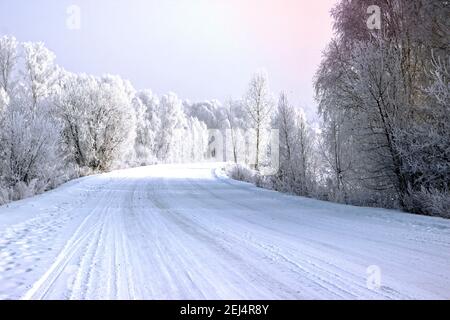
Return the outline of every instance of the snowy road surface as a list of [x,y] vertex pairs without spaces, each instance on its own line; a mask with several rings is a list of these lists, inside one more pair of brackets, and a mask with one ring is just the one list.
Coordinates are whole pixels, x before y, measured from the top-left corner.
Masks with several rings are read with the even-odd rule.
[[427,298],[450,299],[450,221],[380,209],[358,208],[285,195],[224,178],[214,169],[218,164],[165,165],[119,171],[75,180],[43,195],[0,207],[0,299],[117,299],[341,299],[404,299]]

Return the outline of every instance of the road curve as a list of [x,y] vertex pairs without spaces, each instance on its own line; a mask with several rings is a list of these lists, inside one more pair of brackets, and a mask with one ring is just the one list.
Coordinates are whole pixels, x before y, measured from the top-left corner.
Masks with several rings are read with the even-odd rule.
[[221,177],[217,164],[197,164],[193,165],[164,165],[124,170],[78,179],[42,195],[0,207],[0,299],[319,299],[450,299],[450,220],[413,215],[390,210],[352,207],[285,195]]

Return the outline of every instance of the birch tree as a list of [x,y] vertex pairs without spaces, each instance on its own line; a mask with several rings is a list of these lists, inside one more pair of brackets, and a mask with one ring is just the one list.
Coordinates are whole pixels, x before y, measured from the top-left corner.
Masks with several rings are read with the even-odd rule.
[[255,73],[249,84],[247,92],[244,98],[244,103],[250,122],[250,127],[255,130],[255,135],[254,139],[255,145],[255,169],[260,169],[261,161],[265,154],[267,147],[267,143],[266,138],[269,127],[274,104],[272,96],[270,92],[267,73],[264,71],[260,71]]
[[57,73],[57,69],[54,63],[55,57],[54,53],[49,50],[40,42],[36,43],[30,42],[23,43],[24,55],[24,59],[25,67],[23,72],[23,76],[29,90],[32,101],[32,107],[36,108],[39,102],[51,94],[56,80]]
[[4,36],[0,38],[0,88],[6,93],[11,93],[13,88],[14,82],[12,76],[13,71],[18,61],[18,51],[17,53],[18,44],[17,40],[11,36]]

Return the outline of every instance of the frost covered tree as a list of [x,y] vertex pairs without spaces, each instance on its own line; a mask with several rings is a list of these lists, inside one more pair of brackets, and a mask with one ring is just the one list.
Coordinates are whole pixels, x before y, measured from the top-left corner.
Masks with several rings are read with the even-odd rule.
[[159,126],[156,130],[155,145],[155,151],[156,157],[162,161],[168,160],[170,153],[175,130],[183,128],[185,117],[182,107],[182,101],[173,93],[169,93],[169,94],[162,96],[156,112],[156,115],[159,120]]
[[232,159],[234,163],[238,163],[239,145],[239,137],[240,139],[239,133],[242,128],[237,122],[236,102],[230,99],[226,103],[225,108],[226,116],[226,120],[225,127],[228,129],[226,137],[227,149],[229,148],[228,153],[232,155]]
[[183,102],[184,111],[187,116],[194,117],[205,123],[209,129],[222,129],[222,122],[226,119],[225,111],[222,105],[218,100],[212,100],[208,101],[198,102],[192,103],[188,101]]
[[1,164],[2,170],[2,179],[1,183],[5,188],[9,189],[11,199],[15,200],[41,192],[53,187],[64,180],[61,165],[59,147],[59,128],[54,122],[50,120],[50,106],[46,105],[42,107],[40,112],[33,111],[27,103],[31,103],[31,101],[25,101],[19,98],[16,98],[11,101],[5,118],[3,122],[2,138],[3,160]]
[[[44,191],[55,186],[65,179],[60,146],[60,127],[52,115],[53,107],[47,93],[51,91],[49,85],[51,80],[45,77],[51,74],[40,71],[54,69],[53,58],[46,61],[45,57],[54,57],[51,52],[39,45],[39,50],[42,54],[32,55],[29,50],[24,56],[22,61],[2,58],[4,63],[2,70],[2,85],[11,92],[2,119],[0,163],[1,178],[0,186],[3,190],[1,198],[5,201],[18,199]],[[3,45],[3,49],[10,52],[9,54],[1,53],[1,57],[18,57],[10,51],[16,50],[16,42],[10,38],[8,47]],[[25,49],[35,46],[29,43],[24,45]],[[18,72],[19,67],[24,71],[22,73]],[[43,60],[34,57],[40,56]],[[35,107],[39,104],[39,110]],[[2,88],[3,92],[7,91]]]
[[136,124],[136,131],[134,147],[134,165],[148,165],[156,162],[155,149],[156,130],[159,128],[159,120],[156,115],[156,109],[159,104],[158,98],[149,90],[145,90],[137,93],[133,100],[133,107],[135,112]]
[[273,107],[273,99],[269,88],[268,77],[267,73],[264,71],[260,71],[255,73],[249,84],[248,89],[243,100],[250,122],[249,126],[255,130],[254,136],[255,152],[255,168],[258,170],[264,158],[267,148],[268,143],[267,140],[267,132],[269,128]]
[[347,203],[349,192],[355,189],[355,185],[351,182],[354,175],[356,156],[356,149],[353,142],[352,127],[346,118],[346,114],[337,110],[332,113],[322,114],[325,120],[321,128],[321,133],[319,139],[318,150],[323,165],[328,173],[327,182],[327,186],[329,193],[327,198],[334,201]]
[[[432,88],[436,78],[429,75],[430,71],[440,69],[439,74],[445,74],[445,69],[435,68],[434,57],[441,61],[448,56],[448,39],[445,31],[446,19],[442,13],[447,11],[445,1],[411,1],[399,0],[370,2],[365,1],[340,1],[333,11],[336,35],[327,50],[316,78],[317,97],[324,122],[324,145],[330,160],[327,164],[338,181],[343,168],[348,168],[347,176],[353,188],[357,188],[361,200],[349,199],[353,203],[389,206],[400,206],[411,211],[431,214],[427,208],[421,208],[418,204],[410,205],[413,194],[438,193],[448,195],[446,170],[439,156],[435,157],[429,155],[445,154],[447,147],[446,126],[434,117],[443,111],[428,88]],[[373,4],[380,5],[383,23],[380,30],[370,30],[365,22],[367,7]],[[351,141],[352,145],[339,143],[338,136],[345,137],[344,141]],[[352,156],[345,159],[338,157],[339,153]],[[338,186],[345,182],[336,181]],[[435,210],[433,214],[443,214]],[[344,153],[338,150],[343,147]],[[333,146],[338,148],[332,151]]]
[[25,67],[23,72],[25,81],[30,92],[33,104],[33,108],[36,108],[39,101],[49,96],[53,90],[56,79],[57,68],[54,63],[55,57],[54,53],[47,49],[44,44],[39,42],[37,43],[28,42],[23,44],[24,53]]
[[172,134],[171,144],[169,154],[167,158],[168,161],[173,163],[192,162],[198,162],[204,160],[208,149],[208,130],[205,123],[202,122],[196,118],[192,117],[188,117],[181,120],[178,125],[174,130]]
[[18,43],[16,39],[11,36],[4,36],[0,38],[0,88],[4,90],[7,93],[11,93],[13,88],[14,83],[12,76],[13,71],[17,63],[18,57]]
[[56,102],[56,112],[64,127],[64,138],[68,153],[80,168],[88,168],[95,171],[102,171],[120,165],[123,155],[127,154],[130,142],[134,137],[135,116],[132,104],[133,90],[129,83],[116,76],[107,76],[100,78],[84,75],[67,74],[61,84]]
[[[325,143],[328,147],[335,147],[334,151],[329,149],[327,154],[330,166],[338,178],[336,187],[339,193],[343,184],[343,174],[346,168],[352,164],[352,160],[348,156],[344,165],[339,148],[346,147],[339,141],[341,136],[346,140],[352,138],[351,142],[358,152],[364,154],[364,160],[358,164],[360,175],[357,182],[367,188],[376,192],[384,192],[395,191],[400,196],[406,190],[407,182],[401,170],[402,162],[397,149],[397,129],[405,126],[407,115],[407,108],[403,107],[409,103],[405,91],[398,89],[404,85],[400,70],[400,59],[395,48],[382,46],[378,43],[368,43],[360,42],[355,44],[349,55],[348,61],[340,61],[340,56],[334,58],[339,62],[333,66],[337,71],[333,74],[329,68],[324,68],[327,72],[321,75],[319,87],[320,97],[320,109],[325,121],[324,125]],[[339,81],[335,80],[335,75],[339,75]],[[343,149],[348,155],[349,148]]]
[[186,128],[188,136],[188,147],[185,153],[184,160],[190,162],[199,162],[205,159],[208,148],[208,142],[209,132],[205,123],[194,117],[189,117],[187,120],[187,124]]
[[[6,137],[4,133],[5,125],[5,119],[7,110],[7,106],[9,103],[9,98],[7,94],[2,87],[0,89],[0,177],[2,177],[6,174],[2,171],[4,171],[4,167],[5,163],[4,163],[6,155],[5,150]],[[3,184],[4,182],[2,178],[0,178],[0,204],[6,202],[9,197],[6,193],[3,188]]]
[[[217,100],[213,100],[209,101],[197,102],[192,103],[189,101],[183,101],[184,110],[187,116],[196,118],[206,124],[207,128],[210,129],[208,138],[209,144],[208,158],[214,158],[221,154],[225,154],[226,150],[225,143],[222,150],[217,150],[218,144],[217,142],[225,137],[227,128],[226,121],[226,111],[222,104]],[[220,159],[221,161],[225,159]]]
[[1,119],[3,114],[5,113],[6,109],[6,107],[9,103],[9,97],[5,90],[2,88],[0,88],[0,119]]
[[280,168],[277,177],[278,188],[284,191],[291,192],[295,184],[295,180],[298,178],[294,172],[296,164],[294,160],[296,156],[295,152],[296,144],[296,137],[297,125],[296,120],[297,116],[296,112],[289,103],[286,93],[281,93],[279,98],[278,105],[274,119],[274,126],[279,129],[280,140],[280,146],[279,150],[280,158]]
[[398,146],[399,153],[404,160],[402,170],[408,178],[409,183],[405,203],[406,208],[416,212],[450,217],[450,160],[450,114],[449,110],[450,102],[450,71],[450,60],[433,57],[432,66],[428,74],[430,81],[429,86],[423,89],[427,97],[426,101],[417,110],[417,124],[412,127],[406,127],[397,132],[402,142]]
[[308,195],[314,179],[311,174],[311,154],[313,150],[312,132],[307,124],[305,116],[302,110],[298,108],[294,108],[289,102],[286,93],[281,93],[278,103],[273,122],[273,127],[279,129],[279,145],[280,167],[278,173],[275,178],[275,188],[279,190],[294,193],[300,195]]

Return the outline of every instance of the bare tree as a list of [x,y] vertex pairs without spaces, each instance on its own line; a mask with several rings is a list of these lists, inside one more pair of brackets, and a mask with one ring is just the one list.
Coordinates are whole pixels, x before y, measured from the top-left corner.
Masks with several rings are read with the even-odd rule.
[[17,62],[17,48],[18,44],[15,38],[11,36],[4,36],[0,38],[0,89],[2,89],[8,94],[10,94],[12,89],[12,81],[11,77],[13,69]]
[[260,71],[255,73],[249,84],[248,90],[245,96],[244,101],[247,113],[248,113],[252,128],[256,131],[255,137],[256,149],[255,169],[259,169],[262,152],[266,149],[263,145],[263,139],[265,132],[268,128],[274,103],[269,89],[268,78],[266,71]]
[[308,126],[302,109],[293,107],[289,102],[286,94],[281,92],[273,123],[274,127],[279,128],[280,142],[279,150],[280,160],[280,168],[276,180],[276,188],[282,191],[286,191],[301,195],[308,195],[311,183],[315,178],[311,175],[312,141],[312,137],[310,129]]
[[[448,39],[445,14],[449,10],[446,1],[404,0],[375,1],[382,8],[382,30],[369,30],[361,17],[372,2],[368,0],[354,1],[341,0],[332,13],[335,20],[336,35],[326,52],[316,79],[319,107],[324,120],[324,141],[327,148],[328,164],[336,177],[338,190],[345,182],[345,168],[353,167],[348,173],[352,174],[351,188],[360,188],[362,197],[372,205],[401,206],[415,212],[427,212],[416,205],[406,205],[415,191],[427,195],[448,192],[448,166],[445,161],[448,148],[448,131],[446,123],[449,103],[442,103],[426,90],[433,82],[448,91],[443,63],[437,69],[433,59],[434,54],[438,60],[448,57]],[[439,70],[439,81],[428,76],[429,70]],[[357,151],[358,156],[348,158],[349,150]],[[347,147],[346,140],[351,141],[353,146]]]
[[226,106],[225,108],[227,121],[230,131],[231,147],[232,149],[233,159],[236,164],[238,162],[238,158],[237,154],[238,150],[238,146],[236,134],[236,130],[238,129],[235,125],[235,120],[236,118],[234,112],[235,114],[234,107],[234,102],[231,98],[226,102]]

